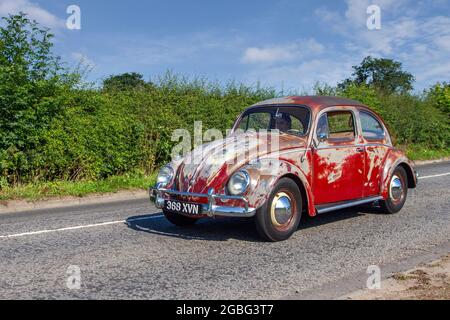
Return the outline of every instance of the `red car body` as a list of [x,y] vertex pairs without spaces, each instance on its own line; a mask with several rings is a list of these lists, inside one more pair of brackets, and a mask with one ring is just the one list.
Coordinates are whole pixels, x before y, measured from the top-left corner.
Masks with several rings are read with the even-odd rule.
[[[390,135],[382,119],[368,107],[356,101],[334,97],[312,96],[294,96],[264,101],[250,107],[239,116],[231,133],[226,140],[212,142],[203,146],[203,152],[195,156],[195,150],[191,155],[200,159],[194,164],[187,164],[182,160],[173,162],[169,165],[174,175],[164,185],[160,184],[151,189],[152,199],[156,201],[158,207],[164,209],[164,204],[169,200],[201,204],[204,210],[199,214],[191,215],[182,211],[181,215],[191,219],[218,216],[256,216],[273,196],[272,191],[282,179],[290,179],[298,188],[301,200],[295,200],[297,191],[287,192],[290,196],[283,193],[291,202],[288,212],[300,207],[302,212],[312,216],[337,209],[378,201],[384,202],[408,188],[414,188],[417,183],[417,176],[412,164],[403,152],[393,146]],[[233,150],[230,157],[239,158],[240,153],[246,153],[246,156],[234,161],[206,161],[222,153],[229,141],[240,141],[242,133],[237,133],[245,118],[254,113],[262,117],[258,110],[265,110],[272,115],[271,121],[278,121],[280,110],[289,115],[299,114],[301,130],[289,129],[288,134],[279,134],[277,144],[276,173],[267,174],[261,170],[261,159],[269,160],[273,157],[269,151],[273,138],[268,134],[252,134],[256,143],[244,150],[243,144]],[[249,178],[249,184],[244,193],[232,196],[228,191],[231,176],[240,170],[244,171],[238,179]],[[275,216],[276,207],[284,205],[281,203],[272,205],[272,221],[278,226]],[[286,237],[278,238],[270,236],[268,240],[282,240]],[[269,148],[258,148],[264,141]],[[332,125],[338,128],[335,133],[330,132]],[[407,194],[402,194],[402,207]],[[341,132],[338,127],[349,127]],[[394,175],[395,170],[402,171]],[[289,134],[290,130],[297,134]],[[285,190],[293,189],[288,186]]]

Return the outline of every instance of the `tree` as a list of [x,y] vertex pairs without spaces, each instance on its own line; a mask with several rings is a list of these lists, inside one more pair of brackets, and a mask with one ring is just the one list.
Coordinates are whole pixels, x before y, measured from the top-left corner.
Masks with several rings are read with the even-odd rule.
[[145,82],[143,79],[143,75],[139,73],[131,72],[133,73],[125,73],[118,75],[112,75],[103,81],[103,88],[106,90],[127,90],[144,86]]
[[51,78],[56,76],[58,72],[62,69],[59,63],[59,57],[54,56],[51,51],[53,44],[51,41],[53,36],[47,28],[40,27],[37,22],[29,20],[23,12],[17,15],[11,15],[1,18],[6,25],[0,28],[0,67],[4,73],[7,70],[12,70],[17,77],[15,80],[26,81],[37,81]]
[[44,125],[41,118],[49,111],[47,105],[44,109],[40,104],[44,98],[53,95],[58,86],[59,74],[63,69],[59,63],[59,58],[53,55],[51,50],[53,45],[51,41],[53,36],[48,29],[40,27],[35,21],[30,21],[23,12],[17,15],[11,15],[2,18],[4,25],[0,27],[0,147],[6,149],[10,144],[20,145],[25,143],[32,127],[36,128]]
[[[52,102],[52,98],[57,97],[59,92],[63,68],[59,62],[59,58],[52,53],[52,41],[53,36],[48,29],[42,27],[34,21],[30,21],[24,13],[3,17],[0,27],[0,174],[7,175],[25,163],[37,146],[41,144],[39,133],[44,129],[59,110],[58,105]],[[5,168],[10,168],[8,173]]]
[[345,80],[338,85],[341,90],[351,84],[372,86],[388,94],[397,93],[404,93],[413,89],[413,83],[415,79],[413,75],[407,72],[402,70],[402,64],[391,59],[375,58],[369,56],[364,58],[359,66],[353,66],[354,71],[351,77]]

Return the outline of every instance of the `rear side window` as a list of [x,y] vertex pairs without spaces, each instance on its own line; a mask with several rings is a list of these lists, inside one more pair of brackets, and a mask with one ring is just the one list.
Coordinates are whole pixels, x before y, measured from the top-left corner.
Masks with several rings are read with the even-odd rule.
[[329,137],[331,139],[355,139],[355,131],[353,115],[350,111],[338,111],[336,112],[327,112],[328,121],[328,125]]
[[360,112],[360,118],[363,136],[367,139],[383,139],[385,135],[385,133],[383,127],[379,121],[372,115],[366,112]]

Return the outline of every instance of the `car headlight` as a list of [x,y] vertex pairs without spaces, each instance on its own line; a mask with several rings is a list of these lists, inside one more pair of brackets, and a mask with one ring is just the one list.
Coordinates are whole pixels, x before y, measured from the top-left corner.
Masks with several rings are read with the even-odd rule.
[[160,170],[157,177],[157,184],[159,184],[163,186],[165,186],[170,183],[173,177],[174,173],[173,169],[169,166],[165,166],[160,169]]
[[228,190],[231,195],[240,195],[244,193],[246,191],[250,184],[250,178],[249,173],[243,170],[241,170],[236,172],[230,177],[228,184]]

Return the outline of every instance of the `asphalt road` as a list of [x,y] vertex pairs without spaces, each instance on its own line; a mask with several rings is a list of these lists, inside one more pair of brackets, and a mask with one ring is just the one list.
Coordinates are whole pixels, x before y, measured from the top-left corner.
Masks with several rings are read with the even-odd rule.
[[[403,210],[396,215],[385,215],[367,207],[328,213],[313,219],[305,218],[300,228],[289,241],[276,243],[266,243],[259,240],[251,220],[241,219],[206,220],[194,226],[181,228],[170,225],[152,205],[143,200],[0,215],[0,299],[22,298],[67,299],[73,298],[90,299],[224,299],[333,298],[364,286],[367,277],[366,270],[369,265],[380,265],[383,278],[395,270],[450,250],[450,162],[419,167],[418,171],[423,178],[416,190],[409,190],[408,200]],[[67,287],[69,266],[78,266],[80,270],[80,289]]]

